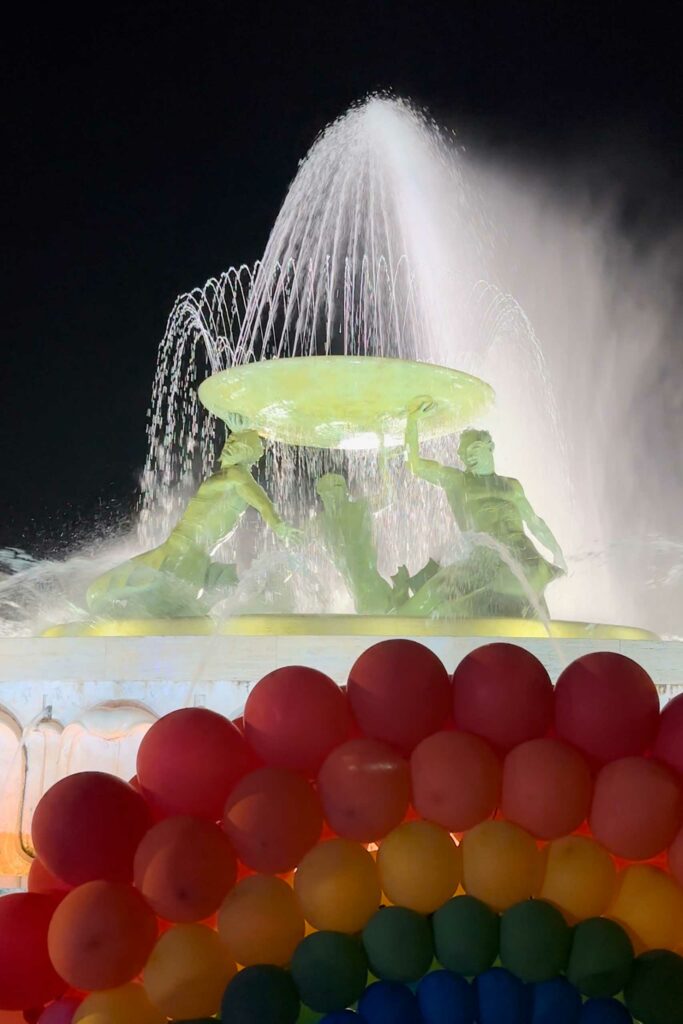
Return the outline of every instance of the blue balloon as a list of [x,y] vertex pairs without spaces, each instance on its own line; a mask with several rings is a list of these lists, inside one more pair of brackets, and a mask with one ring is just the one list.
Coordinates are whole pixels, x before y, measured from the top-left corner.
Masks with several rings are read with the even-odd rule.
[[565,977],[557,977],[546,981],[534,984],[531,988],[531,997],[532,1009],[531,1020],[532,1024],[577,1024],[582,1005],[582,1001],[578,991]]
[[407,986],[397,982],[385,981],[379,981],[368,986],[358,1002],[358,1011],[365,1024],[421,1024],[419,1005],[416,997]]
[[469,983],[462,977],[446,970],[437,970],[426,975],[420,982],[417,992],[417,996],[423,1024],[474,1024],[476,1012],[476,1003],[474,993]]
[[478,1024],[528,1024],[530,1016],[530,998],[527,986],[508,971],[503,968],[494,967],[482,973],[475,979],[474,988],[478,1004]]
[[329,1014],[320,1020],[319,1024],[354,1024],[365,1024],[365,1020],[352,1010],[346,1009],[341,1011],[337,1011]]
[[580,1024],[632,1024],[632,1018],[624,1004],[615,999],[609,998],[594,998],[584,1002],[579,1019]]

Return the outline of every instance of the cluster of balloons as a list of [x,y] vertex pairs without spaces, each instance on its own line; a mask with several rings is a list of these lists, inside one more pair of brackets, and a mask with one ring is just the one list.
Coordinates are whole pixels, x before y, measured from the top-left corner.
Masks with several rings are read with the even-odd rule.
[[217,1013],[233,1024],[290,1024],[306,1020],[368,1024],[499,1024],[585,1024],[635,1019],[647,1024],[682,1024],[683,990],[683,700],[675,699],[661,713],[655,686],[642,668],[619,653],[594,653],[578,659],[563,672],[554,688],[543,665],[524,648],[502,643],[484,645],[464,658],[451,676],[431,650],[410,640],[387,640],[360,655],[344,688],[313,668],[278,668],[257,683],[236,723],[204,708],[180,709],[157,721],[140,744],[136,777],[128,783],[104,773],[84,772],[63,778],[44,795],[34,814],[32,836],[36,852],[27,892],[0,897],[0,1010],[35,1024],[141,1024],[210,1019]]

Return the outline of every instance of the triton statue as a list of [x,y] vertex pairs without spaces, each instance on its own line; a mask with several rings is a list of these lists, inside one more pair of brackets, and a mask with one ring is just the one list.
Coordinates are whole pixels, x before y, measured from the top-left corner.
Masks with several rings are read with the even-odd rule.
[[[418,424],[420,417],[431,410],[431,399],[417,399],[408,417],[405,439],[408,463],[414,475],[443,488],[457,525],[462,533],[485,535],[475,539],[474,552],[461,563],[449,566],[434,575],[401,609],[401,613],[415,615],[454,614],[460,617],[497,616],[536,617],[538,612],[547,613],[543,592],[548,584],[567,570],[559,544],[547,525],[533,510],[518,480],[496,474],[494,463],[494,443],[488,431],[467,429],[460,436],[458,454],[465,466],[464,470],[422,458],[419,452]],[[525,532],[525,526],[536,539],[553,554],[554,565],[545,559]]]

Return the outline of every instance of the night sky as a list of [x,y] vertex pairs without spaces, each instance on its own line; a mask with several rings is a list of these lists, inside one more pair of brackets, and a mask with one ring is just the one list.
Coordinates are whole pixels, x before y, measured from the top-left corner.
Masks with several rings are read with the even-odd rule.
[[157,349],[174,298],[234,263],[251,262],[260,255],[288,184],[319,129],[371,90],[389,89],[427,106],[439,121],[459,129],[498,160],[526,161],[561,181],[568,167],[579,166],[596,194],[618,184],[620,227],[643,247],[666,231],[683,230],[682,101],[679,41],[672,22],[675,4],[644,4],[630,21],[623,4],[489,2],[332,4],[151,2],[92,5],[80,19],[61,6],[49,16],[30,9],[23,19],[4,25],[3,229],[2,388],[0,419],[3,452],[0,545],[18,544],[40,555],[63,552],[86,531],[121,522],[133,506],[145,449],[145,419]]

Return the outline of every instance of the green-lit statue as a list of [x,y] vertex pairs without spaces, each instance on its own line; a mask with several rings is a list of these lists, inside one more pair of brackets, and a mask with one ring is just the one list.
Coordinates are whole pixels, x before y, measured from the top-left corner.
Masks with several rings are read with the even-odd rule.
[[[452,614],[464,617],[495,616],[535,617],[539,608],[546,613],[544,591],[547,585],[567,570],[559,544],[548,526],[534,512],[518,479],[496,475],[492,439],[487,431],[468,429],[460,435],[458,453],[466,468],[462,470],[422,458],[419,452],[418,419],[432,407],[430,399],[419,399],[408,417],[405,441],[409,466],[415,475],[443,488],[459,529],[464,533],[477,533],[491,539],[490,546],[482,537],[471,555],[462,562],[443,569],[429,580],[401,609],[401,613],[419,615]],[[524,527],[553,554],[555,565],[545,560],[525,532]],[[507,556],[523,573],[526,586],[506,561]]]
[[87,590],[87,604],[91,614],[112,619],[125,619],[202,616],[237,583],[235,566],[212,561],[212,554],[235,528],[247,507],[255,508],[279,537],[287,540],[299,533],[280,518],[266,493],[252,476],[252,469],[263,456],[263,444],[256,431],[239,429],[230,435],[220,455],[220,469],[202,483],[167,540],[156,548],[133,558],[96,579]]

